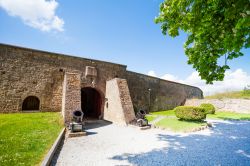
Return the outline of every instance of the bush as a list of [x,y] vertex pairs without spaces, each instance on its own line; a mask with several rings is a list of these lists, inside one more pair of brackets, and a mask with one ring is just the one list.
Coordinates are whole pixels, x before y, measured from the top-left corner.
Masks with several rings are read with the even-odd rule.
[[214,114],[215,112],[215,108],[212,104],[208,103],[204,103],[199,106],[203,108],[204,108],[207,115],[208,114]]
[[201,121],[205,119],[206,117],[205,109],[200,107],[188,106],[180,106],[178,107],[174,108],[176,117],[182,120],[199,121]]

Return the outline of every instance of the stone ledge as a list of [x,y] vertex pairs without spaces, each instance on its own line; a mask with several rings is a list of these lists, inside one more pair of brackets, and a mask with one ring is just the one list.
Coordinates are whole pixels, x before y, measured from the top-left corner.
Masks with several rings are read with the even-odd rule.
[[69,132],[68,134],[68,138],[76,137],[85,136],[87,135],[87,132],[83,131],[81,132],[74,132],[76,133],[72,132],[73,133]]
[[140,130],[144,130],[151,129],[151,126],[150,125],[146,126],[140,127]]
[[62,140],[62,139],[65,135],[65,128],[63,128],[56,140],[47,154],[41,164],[41,166],[49,166],[54,155],[59,145]]

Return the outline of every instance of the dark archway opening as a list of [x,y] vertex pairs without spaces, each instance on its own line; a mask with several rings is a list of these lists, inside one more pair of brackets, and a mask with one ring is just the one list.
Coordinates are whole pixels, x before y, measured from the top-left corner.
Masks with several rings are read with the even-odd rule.
[[40,104],[40,103],[39,99],[35,96],[28,96],[28,97],[24,99],[22,106],[22,110],[29,110],[27,111],[32,110],[39,110]]
[[101,96],[99,92],[93,88],[88,87],[86,88],[82,88],[81,91],[81,108],[84,113],[84,116],[85,118],[98,119],[101,114]]

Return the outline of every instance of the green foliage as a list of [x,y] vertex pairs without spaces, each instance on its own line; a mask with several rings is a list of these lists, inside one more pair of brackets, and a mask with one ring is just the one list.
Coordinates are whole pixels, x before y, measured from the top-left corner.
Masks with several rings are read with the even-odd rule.
[[189,121],[185,121],[179,120],[176,118],[171,118],[165,117],[167,118],[164,118],[155,124],[158,127],[168,129],[175,132],[189,132],[194,130],[203,126],[206,126],[206,124],[205,122]]
[[[165,36],[167,34],[173,37],[179,36],[179,31],[184,31],[189,35],[184,45],[185,53],[188,57],[188,64],[191,64],[198,71],[201,78],[206,80],[208,84],[211,83],[215,80],[223,80],[225,71],[230,68],[227,64],[227,60],[231,60],[243,55],[240,51],[243,48],[250,48],[250,5],[249,0],[175,0],[165,0],[160,7],[160,14],[155,20],[156,23],[160,23],[162,32]],[[218,60],[222,58],[225,58],[225,63],[221,64],[218,64]]]
[[243,90],[242,94],[243,92],[243,95],[247,95],[250,96],[250,89],[245,89],[247,90]]
[[206,117],[205,109],[200,107],[188,106],[179,106],[179,107],[174,108],[176,117],[183,120],[198,121],[204,120]]
[[243,93],[245,95],[249,95],[250,97],[250,85],[248,85],[244,88]]
[[60,113],[20,113],[16,114],[0,114],[0,166],[8,165],[12,166],[23,165],[39,165],[45,155],[51,147],[63,127],[62,119]]
[[199,106],[205,109],[205,113],[208,114],[214,114],[215,112],[215,108],[212,104],[208,103],[204,103]]

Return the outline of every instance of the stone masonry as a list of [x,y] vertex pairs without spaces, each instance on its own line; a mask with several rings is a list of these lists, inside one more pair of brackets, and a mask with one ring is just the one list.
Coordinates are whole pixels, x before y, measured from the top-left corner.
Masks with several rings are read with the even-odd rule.
[[104,119],[115,123],[122,124],[128,124],[135,119],[135,115],[132,102],[130,96],[129,90],[127,85],[127,81],[125,79],[121,79],[115,78],[115,79],[108,81],[107,80],[106,89],[106,98],[107,100],[105,105],[104,114]]
[[[171,109],[179,105],[183,105],[186,99],[193,98],[203,98],[202,92],[199,88],[174,82],[168,81],[125,70],[127,66],[118,64],[96,60],[77,57],[37,50],[8,45],[4,44],[0,44],[0,113],[12,113],[26,111],[22,108],[25,99],[32,96],[39,99],[39,111],[54,111],[58,112],[62,111],[66,122],[70,120],[70,115],[73,110],[86,108],[83,101],[97,104],[90,107],[86,107],[102,113],[97,117],[102,119],[105,114],[104,110],[106,101],[105,96],[108,92],[105,87],[108,81],[118,78],[126,80],[128,87],[128,91],[121,89],[126,89],[126,87],[120,86],[121,93],[125,92],[122,105],[124,110],[127,107],[132,108],[128,103],[130,103],[129,99],[131,99],[132,105],[135,111],[139,109],[144,109],[147,111],[154,111]],[[92,89],[99,94],[93,94],[89,91],[89,97],[82,94],[84,88]],[[28,106],[36,105],[35,101],[29,101]],[[110,91],[114,91],[111,87]]]
[[250,113],[250,100],[248,99],[229,99],[225,98],[223,99],[188,99],[187,101],[185,104],[185,105],[192,106],[200,106],[200,104],[205,103],[209,103],[214,105],[216,109],[216,111],[227,111],[241,113]]
[[62,110],[62,114],[65,120],[65,123],[69,123],[72,117],[72,112],[75,110],[81,110],[81,78],[79,73],[65,73],[65,75],[63,85],[63,91]]

